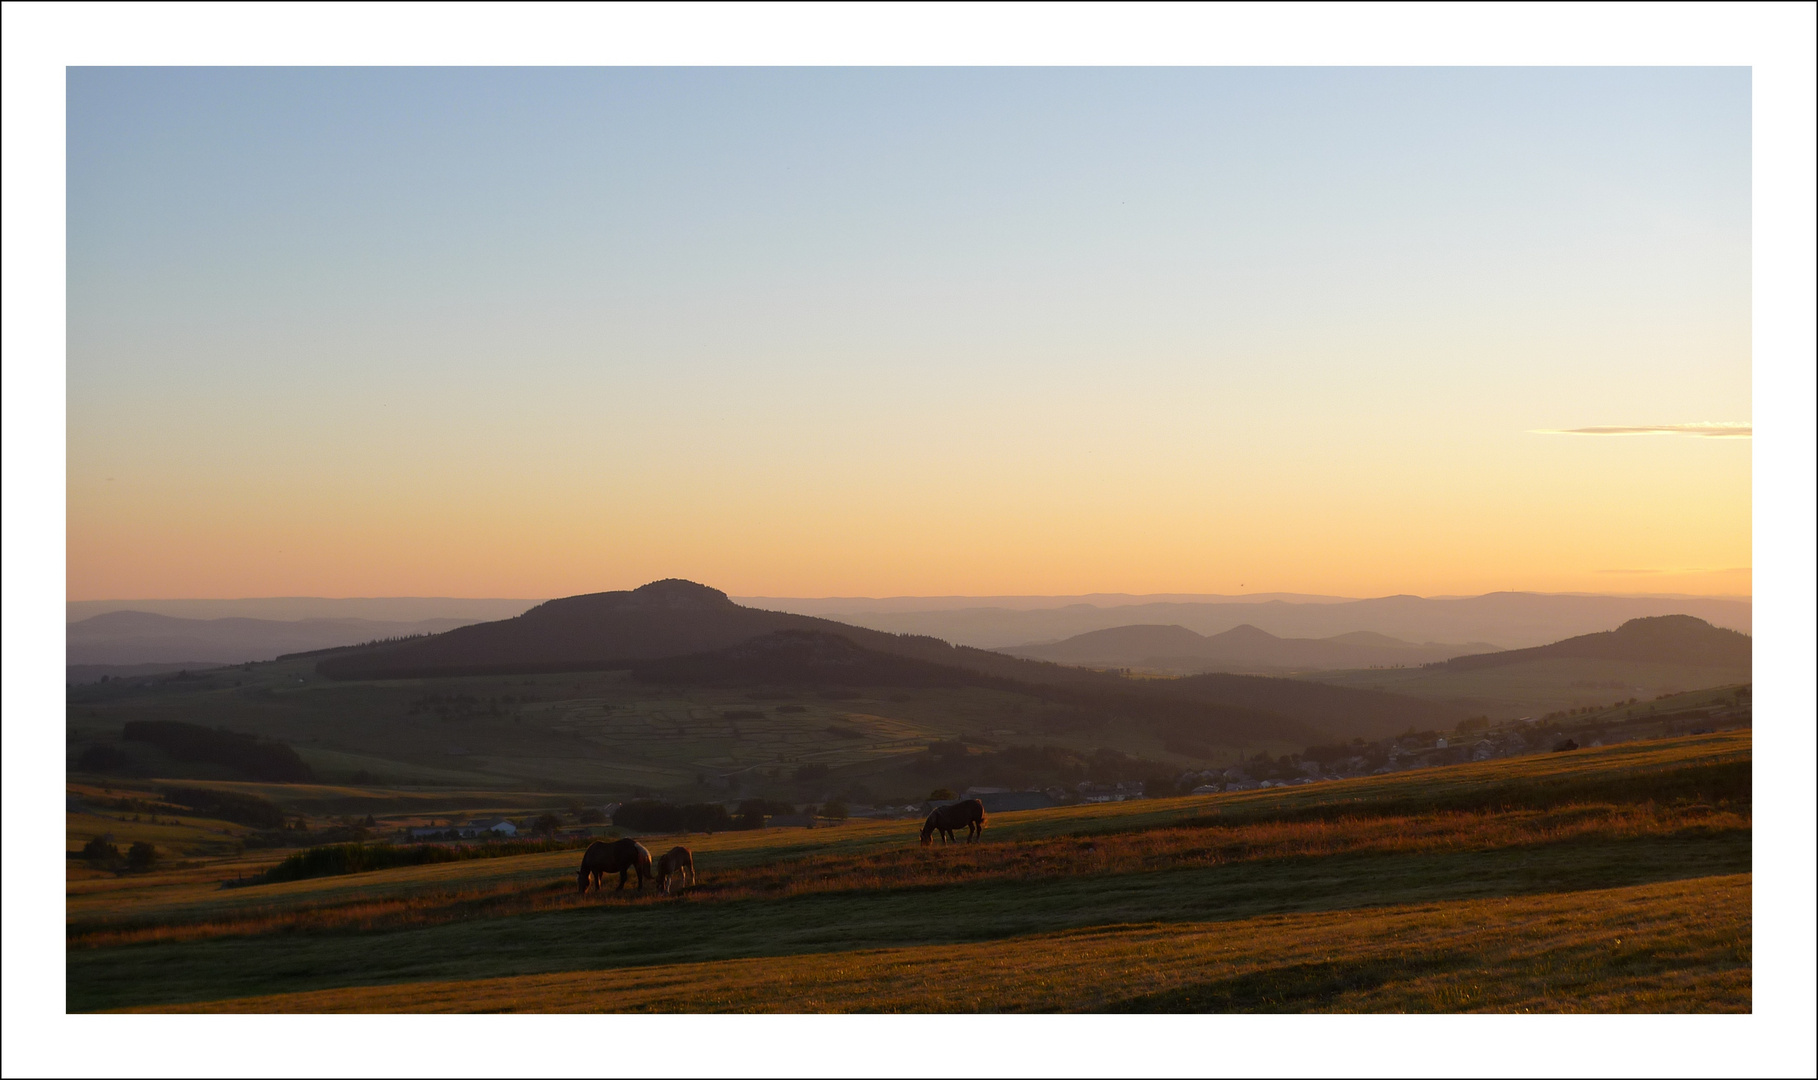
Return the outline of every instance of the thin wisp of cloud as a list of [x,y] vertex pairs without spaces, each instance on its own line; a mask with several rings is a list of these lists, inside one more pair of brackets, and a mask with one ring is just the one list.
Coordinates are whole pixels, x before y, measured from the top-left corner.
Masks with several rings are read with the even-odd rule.
[[1602,426],[1571,429],[1536,429],[1531,433],[1548,434],[1620,436],[1635,435],[1687,435],[1710,438],[1752,438],[1752,422],[1696,422],[1698,423],[1628,426]]
[[1697,574],[1733,574],[1750,572],[1750,567],[1711,568],[1701,567],[1657,567],[1655,568],[1617,568],[1596,570],[1597,574],[1622,575],[1672,575],[1679,576]]

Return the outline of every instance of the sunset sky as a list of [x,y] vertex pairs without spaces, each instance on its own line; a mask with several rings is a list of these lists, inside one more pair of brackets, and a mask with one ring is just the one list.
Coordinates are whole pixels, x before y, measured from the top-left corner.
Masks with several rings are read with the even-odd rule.
[[1491,591],[1750,592],[1750,83],[1748,69],[73,69],[68,80],[68,599],[275,596],[557,596],[685,576],[743,596],[1139,592],[1477,593]]

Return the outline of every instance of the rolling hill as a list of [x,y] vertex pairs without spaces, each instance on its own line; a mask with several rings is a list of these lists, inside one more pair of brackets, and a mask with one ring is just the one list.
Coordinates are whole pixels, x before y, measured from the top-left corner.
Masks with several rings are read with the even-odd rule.
[[1246,623],[1222,633],[1206,636],[1181,626],[1133,625],[1088,632],[1059,642],[997,650],[1010,655],[1061,663],[1111,667],[1128,667],[1167,672],[1324,670],[1388,666],[1416,666],[1460,655],[1494,651],[1497,647],[1481,642],[1462,645],[1414,644],[1373,632],[1359,631],[1318,639],[1279,637]]
[[1748,635],[1717,627],[1690,615],[1669,615],[1628,620],[1615,630],[1578,636],[1538,647],[1479,655],[1463,655],[1445,661],[1443,667],[1453,671],[1481,670],[1551,659],[1580,659],[1665,664],[1718,668],[1746,668],[1752,665],[1752,640]]
[[1534,648],[1459,657],[1418,668],[1307,672],[1296,678],[1354,689],[1373,689],[1452,704],[1471,713],[1503,719],[1583,708],[1629,698],[1650,699],[1675,693],[1752,682],[1752,643],[1749,637],[1685,615],[1632,619],[1614,630],[1582,635]]

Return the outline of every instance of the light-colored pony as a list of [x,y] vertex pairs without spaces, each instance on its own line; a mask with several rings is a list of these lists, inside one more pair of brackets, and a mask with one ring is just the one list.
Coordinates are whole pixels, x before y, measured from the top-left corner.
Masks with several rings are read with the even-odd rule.
[[669,885],[672,878],[678,879],[684,888],[696,883],[692,854],[686,847],[676,846],[658,858],[655,871],[659,889],[665,893],[669,892]]

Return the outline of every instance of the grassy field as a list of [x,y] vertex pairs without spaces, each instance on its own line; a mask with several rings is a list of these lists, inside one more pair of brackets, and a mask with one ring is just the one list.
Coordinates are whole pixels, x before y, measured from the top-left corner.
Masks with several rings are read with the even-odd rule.
[[1255,1010],[1745,1010],[1749,1009],[1750,735],[1731,731],[1282,789],[994,815],[982,844],[920,848],[912,822],[854,822],[826,830],[778,829],[647,840],[659,852],[678,839],[695,850],[701,885],[678,898],[635,892],[575,895],[575,852],[544,853],[225,889],[223,882],[284,854],[196,856],[158,873],[116,875],[72,869],[68,905],[68,1007],[256,1010],[1016,1009]]
[[575,972],[280,994],[147,1011],[261,1012],[872,1011],[1459,1012],[1748,1011],[1750,999],[1749,875],[1732,875],[1626,888],[1503,899],[1401,905],[1332,913],[1276,915],[1222,922],[1130,924],[951,946],[884,949],[631,968],[604,983]]

